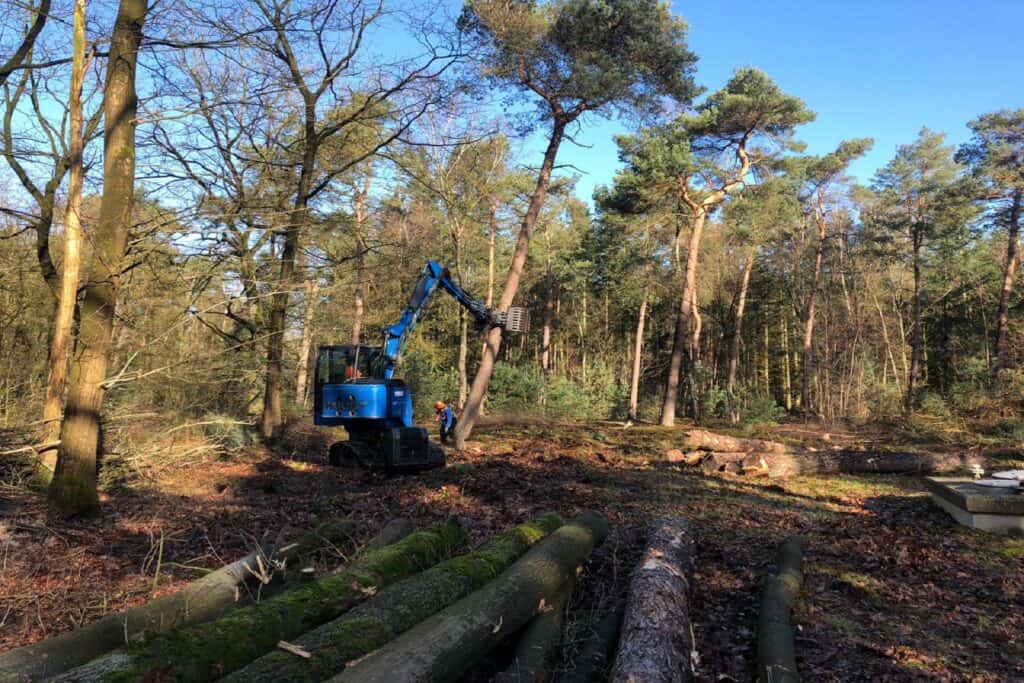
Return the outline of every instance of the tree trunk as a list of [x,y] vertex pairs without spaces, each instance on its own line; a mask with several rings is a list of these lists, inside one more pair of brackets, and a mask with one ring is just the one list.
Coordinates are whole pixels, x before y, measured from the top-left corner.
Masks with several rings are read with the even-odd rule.
[[89,281],[82,300],[79,339],[70,371],[68,395],[55,474],[49,490],[49,498],[54,507],[66,514],[85,513],[98,507],[96,483],[100,422],[119,278],[130,229],[134,195],[136,110],[135,71],[138,51],[142,40],[142,28],[148,9],[147,0],[121,0],[111,41],[104,95],[104,181],[99,222],[92,236],[93,251]]
[[355,219],[355,243],[356,279],[354,298],[354,305],[351,344],[356,345],[361,344],[361,336],[364,317],[365,279],[365,256],[366,252],[365,219],[365,206],[372,180],[372,165],[367,171],[363,189],[356,192],[354,205]]
[[759,451],[775,453],[783,453],[793,450],[784,444],[777,442],[763,440],[734,437],[703,430],[691,430],[686,433],[686,437],[679,448],[683,450],[700,450],[722,452],[750,452]]
[[557,660],[562,640],[567,607],[575,585],[575,577],[571,577],[558,591],[554,597],[526,627],[517,644],[512,662],[503,672],[492,678],[491,683],[545,683],[551,680],[554,666]]
[[350,524],[326,524],[291,543],[283,544],[265,554],[258,550],[189,584],[179,591],[165,595],[123,612],[111,614],[78,629],[0,655],[0,680],[12,675],[41,680],[56,676],[149,634],[206,622],[219,618],[236,606],[246,589],[245,584],[265,572],[273,572],[274,562],[288,562],[327,545],[344,542],[350,537],[354,527]]
[[752,452],[743,462],[744,474],[766,474],[772,478],[782,478],[792,476],[812,476],[830,474],[937,474],[955,472],[980,462],[980,458],[952,453],[930,453],[887,451],[856,451],[841,450],[793,453]]
[[793,629],[790,620],[790,612],[803,583],[801,547],[799,539],[790,537],[780,545],[776,574],[768,577],[764,584],[758,622],[757,637],[757,683],[799,683],[800,679],[797,671]]
[[755,260],[756,252],[756,246],[751,246],[744,264],[738,298],[734,316],[734,321],[727,375],[727,394],[730,405],[731,422],[739,422],[739,412],[735,404],[735,389],[742,336],[742,325],[744,317],[746,300],[751,274]]
[[432,615],[483,586],[495,578],[533,545],[562,525],[561,519],[556,514],[546,514],[502,533],[472,553],[454,558],[387,588],[339,618],[303,635],[290,642],[313,654],[307,659],[279,652],[269,653],[222,680],[226,683],[233,681],[298,681],[319,682],[343,671],[347,663],[365,656]]
[[550,356],[551,333],[554,315],[554,281],[552,269],[550,230],[549,225],[545,223],[544,234],[546,249],[545,296],[544,314],[542,332],[541,365],[543,371],[546,376],[551,371]]
[[457,407],[461,414],[463,410],[468,396],[468,315],[465,308],[461,308],[460,313],[460,335],[458,355],[459,390]]
[[[57,305],[49,356],[49,372],[43,407],[43,443],[55,442],[60,439],[62,407],[67,375],[79,281],[81,229],[80,213],[84,172],[83,157],[84,140],[83,133],[82,89],[84,80],[86,39],[86,0],[75,0],[72,67],[69,101],[69,182],[66,208],[64,218],[64,251],[60,298]],[[55,448],[41,454],[36,478],[44,485],[50,485],[58,456]]]
[[693,225],[685,266],[684,286],[676,318],[670,362],[660,422],[662,426],[674,426],[680,376],[685,356],[690,346],[689,331],[691,313],[696,287],[696,276],[701,238],[707,211],[702,207],[695,210]]
[[694,565],[694,532],[688,521],[678,517],[664,517],[654,520],[645,552],[632,576],[618,650],[609,679],[610,683],[630,683],[636,681],[659,683],[690,681],[694,678],[693,662],[695,651],[695,640],[690,615],[688,594],[691,584]]
[[[528,255],[530,240],[548,189],[555,160],[568,120],[557,119],[554,124],[530,204],[522,222],[512,260],[497,308],[501,311],[507,311],[513,302]],[[501,344],[502,332],[500,327],[493,327],[486,334],[484,352],[462,415],[455,431],[455,448],[462,449],[479,415],[480,408],[490,380]]]
[[1017,259],[1018,237],[1023,190],[1019,188],[1014,192],[1009,217],[1007,253],[1004,268],[1004,275],[1000,295],[998,313],[998,327],[996,347],[996,360],[994,373],[998,379],[999,371],[1009,368],[1009,306]]
[[334,683],[353,682],[415,682],[456,680],[497,644],[521,628],[535,616],[542,603],[547,604],[609,532],[608,524],[602,516],[594,512],[584,512],[534,547],[500,576],[477,591],[423,622],[330,681]]
[[317,305],[318,281],[315,275],[308,275],[305,285],[306,293],[306,304],[303,316],[303,326],[299,352],[296,382],[295,405],[303,409],[306,404],[309,358],[313,335],[313,323],[315,310]]
[[289,641],[341,615],[387,585],[395,583],[434,565],[468,540],[466,534],[454,521],[436,525],[430,530],[412,534],[396,544],[366,554],[347,566],[343,572],[306,584],[257,604],[238,609],[218,620],[152,636],[143,642],[130,644],[126,651],[98,659],[55,679],[59,681],[101,680],[115,678],[120,681],[172,680],[183,682],[212,681],[232,672],[274,649],[281,640]]
[[920,228],[914,227],[913,232],[913,272],[914,284],[912,309],[913,307],[913,316],[911,334],[911,350],[908,373],[907,393],[905,399],[905,412],[910,415],[916,407],[917,401],[916,395],[918,390],[917,378],[919,371],[921,352],[921,275],[920,252],[923,239]]
[[591,629],[585,634],[583,643],[579,645],[577,655],[570,670],[563,673],[559,680],[563,683],[593,683],[606,680],[606,674],[619,638],[621,624],[623,619],[624,603],[620,603],[606,611]]
[[649,273],[651,267],[649,263],[645,268],[645,279],[640,307],[638,315],[635,337],[630,388],[629,420],[638,420],[639,385],[642,361],[643,342],[645,330],[646,316],[650,291]]
[[811,286],[806,309],[804,337],[802,351],[802,371],[801,404],[802,409],[807,412],[813,412],[814,408],[811,401],[810,392],[811,376],[813,372],[813,335],[815,319],[815,307],[819,286],[825,245],[827,225],[823,217],[817,220],[819,238],[816,252],[814,268],[812,272]]

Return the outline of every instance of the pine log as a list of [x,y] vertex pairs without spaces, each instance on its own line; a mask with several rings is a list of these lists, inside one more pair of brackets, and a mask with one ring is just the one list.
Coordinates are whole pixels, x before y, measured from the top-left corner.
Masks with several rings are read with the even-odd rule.
[[700,463],[701,469],[708,472],[722,471],[726,465],[734,463],[743,463],[748,457],[750,453],[742,452],[702,452],[703,457]]
[[798,683],[800,679],[796,664],[794,637],[790,621],[792,605],[802,586],[803,578],[801,567],[802,558],[800,541],[796,538],[788,538],[780,545],[777,574],[768,576],[764,585],[758,622],[757,641],[757,682],[762,683]]
[[212,681],[238,669],[275,648],[279,640],[289,641],[341,615],[385,586],[404,579],[437,563],[466,542],[466,533],[454,519],[425,531],[414,533],[395,544],[360,556],[339,573],[317,581],[311,581],[265,601],[236,610],[216,621],[154,634],[141,642],[130,644],[126,651],[107,655],[57,677],[54,681],[151,681],[158,680],[188,682]]
[[695,645],[688,598],[694,563],[694,532],[689,521],[678,517],[662,517],[654,521],[643,558],[632,575],[619,645],[609,681],[615,683],[633,683],[641,681],[654,683],[691,681],[693,677],[693,662]]
[[516,646],[512,662],[508,668],[493,678],[491,683],[546,683],[551,680],[561,643],[568,603],[575,585],[575,577],[571,577],[559,590],[549,604],[535,617],[528,623]]
[[610,531],[607,521],[600,514],[591,511],[582,513],[538,544],[495,580],[410,630],[389,644],[329,680],[333,683],[349,682],[406,683],[455,680],[502,640],[521,628],[535,616],[542,599],[547,604]]
[[561,683],[592,683],[606,680],[608,671],[619,636],[624,613],[625,603],[620,601],[616,606],[606,611],[585,636],[579,648],[579,653],[575,658],[571,668],[560,677]]
[[422,573],[386,588],[364,604],[358,606],[341,617],[290,642],[313,654],[308,660],[277,652],[268,654],[225,678],[223,682],[298,681],[318,682],[343,671],[347,663],[370,653],[435,613],[480,588],[493,579],[537,542],[561,526],[562,521],[557,514],[546,514],[501,533],[474,552],[448,560]]
[[893,474],[933,474],[955,472],[980,461],[979,457],[949,453],[904,452],[898,451],[865,451],[835,450],[800,453],[754,453],[743,460],[744,474],[765,474],[772,478],[807,475],[838,474],[866,474],[870,473]]
[[792,451],[791,447],[781,443],[772,441],[734,437],[702,430],[691,430],[686,433],[686,437],[681,448],[685,450],[699,450],[721,452],[757,452],[782,453]]
[[189,584],[179,591],[160,597],[128,610],[109,615],[75,630],[4,653],[0,657],[0,681],[3,674],[16,674],[37,680],[55,676],[152,633],[211,621],[228,613],[249,590],[247,583],[253,583],[257,576],[266,576],[277,563],[286,563],[328,544],[343,542],[351,536],[355,525],[348,522],[326,523],[314,531],[305,533],[295,541],[281,544],[265,553],[259,549]]

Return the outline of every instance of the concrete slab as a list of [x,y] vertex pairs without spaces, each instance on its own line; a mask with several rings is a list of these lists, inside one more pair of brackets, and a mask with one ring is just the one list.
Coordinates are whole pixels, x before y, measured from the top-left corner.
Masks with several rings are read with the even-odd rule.
[[961,524],[968,527],[996,533],[1017,533],[1024,532],[1024,496],[1014,489],[980,486],[974,480],[967,478],[928,477],[926,483],[934,502],[946,511]]

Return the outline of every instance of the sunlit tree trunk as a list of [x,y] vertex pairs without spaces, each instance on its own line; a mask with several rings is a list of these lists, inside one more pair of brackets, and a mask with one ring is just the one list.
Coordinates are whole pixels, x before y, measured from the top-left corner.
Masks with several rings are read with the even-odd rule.
[[915,226],[912,230],[913,252],[913,289],[911,343],[907,389],[905,400],[905,410],[908,414],[913,412],[917,405],[918,378],[921,355],[922,332],[921,327],[921,257],[920,253],[923,240],[923,235],[921,229]]
[[355,221],[355,256],[356,276],[351,344],[356,345],[360,344],[364,318],[365,282],[366,275],[365,270],[366,238],[365,232],[366,212],[366,204],[372,179],[372,167],[368,167],[362,191],[357,191],[354,204]]
[[817,295],[819,290],[826,236],[827,224],[824,217],[820,215],[817,219],[818,237],[814,267],[812,272],[811,285],[806,308],[804,336],[802,351],[802,373],[801,404],[804,411],[810,412],[814,410],[810,396],[810,390],[814,366],[813,359],[813,338]]
[[1009,367],[1009,304],[1017,261],[1018,239],[1023,190],[1019,188],[1014,193],[1009,215],[1007,255],[1005,260],[1003,281],[1000,293],[998,313],[995,374]]
[[[67,375],[79,281],[81,229],[80,214],[84,171],[83,158],[84,139],[83,130],[82,90],[85,70],[86,25],[86,0],[76,0],[73,21],[72,68],[69,101],[69,183],[64,222],[63,270],[61,281],[61,292],[56,312],[49,356],[49,372],[43,407],[43,444],[49,444],[58,440],[61,432],[60,420]],[[57,459],[56,448],[42,453],[36,477],[47,486],[52,479]]]
[[745,260],[742,274],[740,288],[734,315],[734,321],[727,375],[727,394],[730,404],[731,420],[736,423],[739,419],[739,412],[735,403],[735,388],[739,361],[740,349],[742,338],[742,327],[751,273],[755,261],[756,247],[752,246],[749,251]]
[[137,56],[142,39],[142,28],[148,9],[147,0],[121,0],[110,44],[104,99],[104,180],[99,222],[92,235],[93,255],[81,306],[80,334],[69,376],[68,395],[55,474],[49,490],[50,501],[60,511],[70,514],[86,512],[97,507],[96,475],[101,413],[117,297],[117,286],[130,228],[134,193],[135,157],[135,136],[137,101],[135,82]]
[[300,344],[296,382],[295,405],[303,408],[306,404],[309,359],[314,331],[313,323],[315,311],[318,301],[318,281],[315,274],[309,276],[305,283],[306,295],[306,303],[303,318],[302,336]]
[[635,337],[632,364],[632,370],[630,386],[629,419],[634,420],[638,419],[639,385],[641,373],[643,344],[647,310],[649,300],[650,288],[649,275],[652,265],[648,263],[645,267],[645,279],[638,316]]
[[554,314],[554,281],[552,269],[550,230],[549,224],[545,223],[544,234],[546,249],[545,296],[544,314],[542,332],[541,365],[543,373],[547,374],[551,371],[550,356],[553,320]]
[[689,329],[696,283],[699,249],[707,211],[702,207],[695,208],[692,230],[685,265],[684,285],[676,318],[673,339],[673,343],[660,423],[664,426],[673,426],[678,396],[680,377],[684,361],[684,355],[688,355],[691,344]]
[[[501,311],[507,311],[512,304],[518,288],[529,250],[529,243],[548,189],[557,153],[563,137],[565,128],[569,121],[556,118],[528,210],[523,219],[510,266],[497,308]],[[502,331],[498,326],[488,331],[482,360],[473,382],[464,410],[455,432],[456,447],[462,449],[478,417],[482,401],[487,389],[501,345]]]

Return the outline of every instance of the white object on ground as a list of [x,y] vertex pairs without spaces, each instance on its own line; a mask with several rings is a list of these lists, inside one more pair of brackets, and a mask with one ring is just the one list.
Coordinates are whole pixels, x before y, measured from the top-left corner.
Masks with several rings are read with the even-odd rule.
[[1024,480],[1024,469],[1018,469],[1016,470],[1010,470],[995,472],[990,475],[996,479],[1013,480]]

